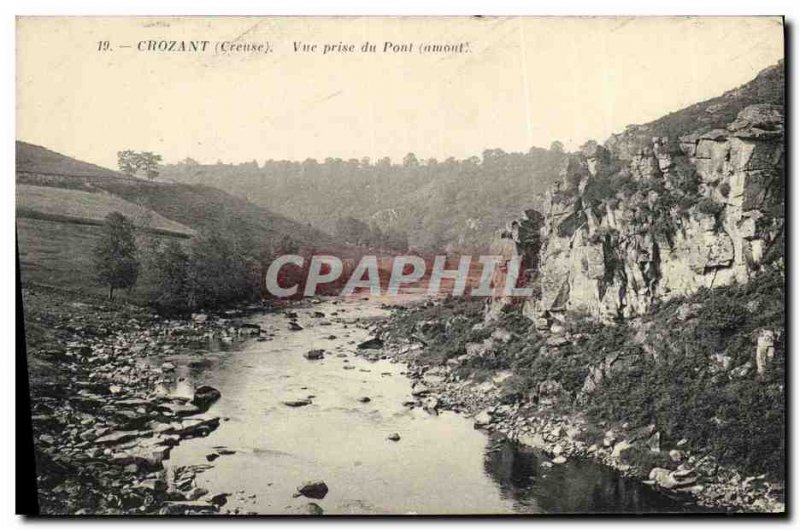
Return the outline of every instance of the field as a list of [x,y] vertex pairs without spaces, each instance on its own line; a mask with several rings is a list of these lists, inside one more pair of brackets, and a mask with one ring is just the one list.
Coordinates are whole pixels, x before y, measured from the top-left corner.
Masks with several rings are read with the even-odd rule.
[[[95,283],[92,252],[102,232],[102,226],[85,224],[58,222],[44,219],[18,218],[16,222],[22,285],[32,284],[97,296],[107,296],[107,289]],[[115,298],[129,299],[133,301],[143,301],[153,285],[146,272],[143,273],[134,291],[129,294],[124,291],[115,292]],[[168,236],[151,236],[165,240],[172,239]]]
[[195,231],[181,224],[166,218],[149,209],[104,192],[93,193],[79,190],[19,184],[16,188],[17,217],[41,217],[45,216],[62,221],[92,220],[102,222],[107,215],[113,212],[119,212],[132,220],[138,225],[153,229],[182,234],[189,236],[194,235]]

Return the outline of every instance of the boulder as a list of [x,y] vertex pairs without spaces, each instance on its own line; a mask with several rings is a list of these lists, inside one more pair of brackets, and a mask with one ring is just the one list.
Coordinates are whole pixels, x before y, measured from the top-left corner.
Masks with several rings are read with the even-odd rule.
[[358,344],[357,349],[379,349],[383,348],[384,344],[383,340],[379,338],[375,337],[367,340]]
[[612,458],[619,460],[624,460],[626,457],[634,447],[634,444],[628,441],[624,440],[615,444],[611,454]]
[[412,390],[411,395],[415,397],[423,397],[428,395],[433,391],[429,387],[422,383],[418,382],[412,386]]
[[329,490],[325,482],[321,480],[316,480],[314,481],[310,481],[297,488],[299,494],[309,498],[320,499],[324,498],[327,494]]
[[219,426],[220,418],[217,416],[204,415],[186,419],[179,423],[171,425],[165,432],[167,434],[175,434],[184,437],[203,436],[207,435]]
[[157,410],[171,416],[189,416],[201,412],[200,408],[194,405],[178,402],[166,402],[158,405]]
[[784,109],[782,105],[764,104],[755,104],[747,107],[740,111],[735,121],[728,125],[728,130],[732,132],[737,136],[748,138],[756,138],[765,139],[775,137],[781,137],[783,133],[784,117]]
[[138,431],[115,431],[95,439],[95,444],[100,445],[116,445],[131,441],[144,435]]
[[548,346],[555,347],[560,347],[565,345],[570,342],[568,338],[562,335],[552,335],[547,338],[546,343]]
[[673,449],[669,451],[669,455],[670,459],[674,462],[679,462],[683,460],[684,456],[684,455],[683,451],[677,449]]
[[324,358],[325,351],[321,349],[313,349],[304,353],[303,355],[306,359],[311,360],[320,360]]
[[159,514],[164,515],[184,515],[207,514],[217,513],[218,507],[206,501],[192,500],[189,501],[169,501],[164,503],[160,509]]
[[440,404],[439,399],[434,396],[426,397],[422,402],[423,409],[430,412],[436,412]]
[[298,399],[284,400],[282,403],[287,406],[296,408],[309,405],[313,402],[309,399],[305,398],[300,398]]
[[397,433],[391,433],[387,438],[388,440],[393,441],[399,441],[401,438],[399,434]]
[[493,418],[488,410],[483,410],[474,417],[474,421],[473,425],[475,429],[483,428],[489,425],[493,422]]
[[220,507],[225,505],[227,502],[227,497],[231,494],[227,493],[220,493],[211,497],[210,500],[211,504],[215,505]]
[[292,508],[292,513],[299,515],[303,515],[320,516],[324,514],[323,510],[318,504],[311,502]]
[[765,329],[761,329],[757,337],[757,344],[755,358],[758,375],[763,375],[767,367],[774,357],[775,349],[776,334],[773,330]]
[[290,321],[288,325],[289,330],[294,331],[299,331],[305,329],[295,321]]
[[202,411],[206,411],[209,407],[221,397],[221,392],[215,388],[207,385],[203,385],[195,390],[191,403],[197,407]]
[[196,487],[188,492],[186,496],[188,500],[193,501],[199,499],[204,496],[208,494],[208,490],[200,487]]
[[661,434],[659,430],[653,434],[647,441],[647,445],[651,452],[658,453],[661,449]]
[[685,488],[694,485],[697,479],[696,475],[693,470],[681,470],[671,471],[667,469],[657,467],[650,470],[649,479],[654,481],[660,488],[671,490]]

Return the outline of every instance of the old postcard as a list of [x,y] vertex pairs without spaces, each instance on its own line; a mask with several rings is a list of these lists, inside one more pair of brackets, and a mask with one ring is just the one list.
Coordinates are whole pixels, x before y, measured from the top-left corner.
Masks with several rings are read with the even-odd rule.
[[17,21],[16,224],[20,306],[25,333],[16,355],[29,384],[16,393],[31,435],[18,450],[18,465],[34,487],[35,512],[44,515],[462,515],[786,513],[785,272],[784,19],[755,17],[20,17]]

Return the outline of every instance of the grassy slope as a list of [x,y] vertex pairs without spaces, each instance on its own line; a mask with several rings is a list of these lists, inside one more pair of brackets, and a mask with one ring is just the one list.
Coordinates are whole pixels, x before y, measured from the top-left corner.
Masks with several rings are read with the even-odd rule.
[[181,224],[166,218],[148,209],[144,208],[113,195],[105,193],[94,193],[83,191],[45,186],[36,186],[21,184],[16,187],[17,217],[26,217],[32,212],[55,217],[60,216],[70,218],[103,221],[107,215],[113,212],[119,212],[136,222],[146,216],[149,217],[148,227],[188,235],[194,235],[195,231]]
[[119,174],[111,170],[72,158],[39,146],[20,141],[16,141],[16,172],[25,172],[40,173],[50,175],[63,175],[77,177],[119,178]]
[[[101,295],[105,291],[94,283],[91,260],[92,251],[101,232],[96,222],[112,209],[134,217],[141,212],[150,212],[154,228],[183,234],[206,230],[226,230],[248,238],[255,245],[266,245],[287,234],[303,248],[316,248],[345,255],[353,250],[340,247],[334,239],[320,232],[272,213],[247,201],[210,187],[153,182],[123,176],[116,172],[64,156],[39,146],[17,141],[17,194],[18,212],[17,225],[22,281],[38,283]],[[143,274],[134,293],[134,299],[143,297],[149,286],[147,274]],[[169,237],[162,233],[151,236],[158,238]]]

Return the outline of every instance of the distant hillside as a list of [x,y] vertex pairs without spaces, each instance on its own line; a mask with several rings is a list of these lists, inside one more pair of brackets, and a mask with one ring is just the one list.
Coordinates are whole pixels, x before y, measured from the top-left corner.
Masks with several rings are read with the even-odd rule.
[[[526,153],[506,153],[498,149],[485,150],[482,156],[465,160],[423,161],[410,154],[401,162],[329,158],[323,161],[309,159],[303,162],[269,160],[259,163],[201,165],[191,159],[161,168],[164,178],[178,182],[210,185],[251,201],[293,219],[306,221],[318,228],[332,233],[338,219],[351,217],[381,228],[404,232],[413,247],[434,249],[457,248],[468,250],[484,247],[496,231],[505,226],[505,221],[539,202],[539,198],[558,177],[566,156],[558,150],[532,149]],[[754,80],[721,96],[687,107],[644,125],[634,125],[608,139],[605,145],[624,160],[652,143],[653,136],[675,137],[698,129],[702,132],[728,125],[743,108],[755,103],[783,104],[783,62],[761,72]]]
[[[117,211],[131,218],[148,235],[163,239],[177,238],[183,240],[198,233],[217,232],[246,243],[254,254],[288,238],[300,249],[334,251],[344,255],[351,250],[341,245],[333,238],[304,224],[288,220],[248,201],[207,186],[154,182],[128,177],[114,171],[80,161],[32,144],[17,141],[16,148],[18,162],[16,175],[17,231],[23,282],[31,282],[94,292],[103,292],[94,283],[91,259],[93,249],[101,233],[103,220],[108,213]],[[147,289],[147,277],[140,282],[141,292]]]
[[352,217],[384,231],[391,231],[407,236],[412,247],[423,250],[440,250],[446,248],[474,249],[483,247],[496,230],[503,227],[506,218],[517,214],[556,179],[565,155],[559,150],[532,148],[528,153],[507,153],[497,149],[486,150],[481,158],[418,161],[414,154],[408,154],[401,163],[392,163],[388,158],[377,161],[330,159],[319,162],[312,159],[301,162],[267,160],[261,167],[258,163],[201,165],[190,160],[161,168],[164,177],[177,182],[207,184],[237,195],[292,218],[308,220],[316,227],[331,232],[340,219]]

